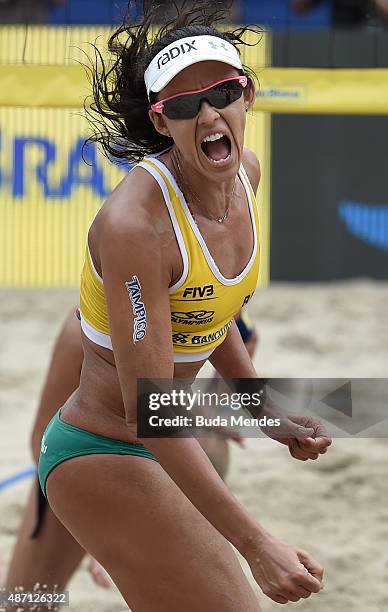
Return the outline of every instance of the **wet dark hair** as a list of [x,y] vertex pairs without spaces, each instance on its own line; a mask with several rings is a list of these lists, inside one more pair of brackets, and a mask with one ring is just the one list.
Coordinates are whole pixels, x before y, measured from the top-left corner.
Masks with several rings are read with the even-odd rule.
[[[229,31],[216,29],[215,26],[227,18],[232,1],[223,3],[224,9],[216,2],[211,6],[209,0],[186,0],[179,7],[175,5],[176,15],[161,27],[155,25],[160,15],[160,7],[153,5],[146,11],[140,23],[131,23],[129,16],[125,17],[122,23],[109,38],[108,49],[111,55],[111,60],[104,59],[98,48],[94,45],[95,56],[89,69],[93,93],[90,108],[87,100],[85,104],[86,115],[94,133],[85,143],[100,143],[106,157],[137,163],[147,155],[158,153],[172,145],[172,139],[157,132],[148,115],[149,102],[144,81],[144,72],[151,61],[162,49],[171,43],[187,36],[212,35],[231,42],[237,49],[239,45],[253,45],[243,40],[245,32],[254,32],[258,34],[257,40],[254,44],[260,40],[262,31],[256,26],[246,26]],[[248,77],[251,86],[256,75],[248,67],[244,66],[244,72]],[[151,101],[156,100],[156,94],[151,94]]]

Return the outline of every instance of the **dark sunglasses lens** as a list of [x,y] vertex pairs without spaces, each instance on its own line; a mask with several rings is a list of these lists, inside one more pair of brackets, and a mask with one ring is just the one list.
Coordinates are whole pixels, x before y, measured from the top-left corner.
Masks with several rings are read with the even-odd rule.
[[199,111],[200,105],[203,100],[207,100],[211,105],[217,108],[224,108],[241,97],[243,89],[238,80],[222,83],[202,93],[183,95],[165,102],[163,112],[169,119],[187,119],[195,117]]
[[200,98],[200,94],[188,94],[190,95],[181,96],[172,99],[165,102],[163,111],[166,116],[171,119],[187,119],[192,118],[196,116],[199,110]]
[[241,97],[243,89],[238,81],[231,81],[217,85],[208,92],[209,94],[208,99],[211,104],[217,108],[224,108],[230,104],[237,100]]

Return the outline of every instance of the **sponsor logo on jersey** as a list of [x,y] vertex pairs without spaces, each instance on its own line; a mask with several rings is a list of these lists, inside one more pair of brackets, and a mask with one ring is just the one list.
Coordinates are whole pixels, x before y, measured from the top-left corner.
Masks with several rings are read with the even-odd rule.
[[187,344],[189,341],[189,334],[187,333],[178,333],[180,332],[172,334],[173,345],[174,344]]
[[251,294],[249,294],[245,296],[243,301],[241,305],[241,308],[243,308],[249,301],[253,295],[253,293]]
[[184,344],[193,345],[206,344],[211,343],[217,340],[226,334],[232,324],[232,320],[226,324],[219,329],[213,332],[208,334],[198,335],[192,335],[188,333],[176,333],[172,335],[173,344]]
[[212,296],[214,293],[214,289],[213,285],[206,285],[202,287],[201,286],[191,287],[186,287],[183,293],[183,298],[204,298]]
[[176,323],[180,323],[186,325],[203,325],[212,322],[214,313],[215,311],[198,310],[194,310],[189,312],[171,312],[171,318],[172,322]]
[[204,344],[216,341],[221,337],[226,334],[230,327],[233,321],[229,321],[228,323],[219,329],[209,334],[203,335],[193,335],[191,338],[191,344]]

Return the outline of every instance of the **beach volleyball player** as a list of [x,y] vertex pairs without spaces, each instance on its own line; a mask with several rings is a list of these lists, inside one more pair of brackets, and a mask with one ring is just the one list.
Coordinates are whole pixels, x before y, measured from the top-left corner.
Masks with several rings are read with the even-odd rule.
[[[152,44],[149,40],[152,15],[148,13],[138,27],[123,25],[110,39],[110,49],[116,59],[94,81],[96,111],[108,127],[100,126],[99,138],[108,153],[139,162],[110,196],[90,227],[86,259],[81,281],[81,322],[83,333],[84,360],[79,388],[50,422],[43,438],[39,467],[40,483],[53,511],[78,542],[106,568],[130,607],[138,611],[228,611],[261,609],[228,541],[245,557],[258,584],[267,595],[278,602],[296,601],[322,589],[322,568],[305,552],[282,542],[266,532],[231,494],[195,439],[147,438],[146,447],[136,435],[136,384],[138,378],[193,379],[208,358],[223,377],[252,377],[256,375],[233,318],[256,286],[259,264],[258,217],[254,194],[260,177],[256,157],[243,149],[246,111],[254,101],[254,84],[241,63],[237,47],[243,32],[228,35],[211,27],[224,12],[206,7],[208,3],[197,3],[194,9],[182,8],[176,21],[161,29]],[[198,309],[214,312],[195,332],[174,321],[173,312],[189,313]],[[308,447],[323,453],[330,441],[310,438]]]

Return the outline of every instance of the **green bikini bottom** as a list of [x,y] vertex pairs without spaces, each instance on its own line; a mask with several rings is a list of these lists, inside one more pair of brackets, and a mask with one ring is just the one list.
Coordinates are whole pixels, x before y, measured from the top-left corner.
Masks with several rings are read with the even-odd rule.
[[49,475],[55,467],[67,460],[84,455],[103,454],[131,455],[151,459],[157,461],[156,457],[142,444],[129,443],[96,434],[64,422],[60,417],[61,411],[59,410],[50,421],[46,429],[42,439],[38,473],[40,485],[44,495],[46,497],[46,483]]

